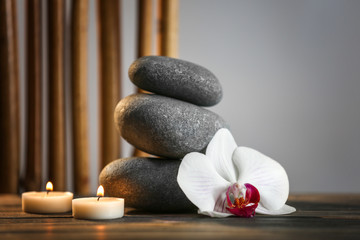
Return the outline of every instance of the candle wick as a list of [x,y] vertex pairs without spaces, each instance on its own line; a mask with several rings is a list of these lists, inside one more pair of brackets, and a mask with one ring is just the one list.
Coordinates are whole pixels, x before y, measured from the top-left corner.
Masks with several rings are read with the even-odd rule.
[[98,202],[101,197],[100,195],[97,200]]
[[47,191],[47,195],[48,195],[50,191],[48,189]]

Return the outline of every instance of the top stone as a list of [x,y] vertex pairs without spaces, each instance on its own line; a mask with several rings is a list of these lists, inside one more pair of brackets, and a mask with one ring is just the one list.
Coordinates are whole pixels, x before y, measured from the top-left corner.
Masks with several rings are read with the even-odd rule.
[[158,94],[192,103],[201,106],[212,106],[220,102],[222,95],[222,88],[217,78],[210,71],[203,67],[187,61],[161,56],[146,56],[138,59],[129,67],[129,77],[134,84],[140,88]]

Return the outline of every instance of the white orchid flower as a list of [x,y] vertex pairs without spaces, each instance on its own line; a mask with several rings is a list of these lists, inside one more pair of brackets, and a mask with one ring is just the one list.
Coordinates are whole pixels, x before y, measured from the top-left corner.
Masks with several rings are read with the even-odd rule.
[[279,163],[272,159],[253,149],[245,147],[237,147],[235,140],[228,129],[222,128],[216,133],[206,149],[206,155],[196,152],[189,153],[183,159],[179,168],[177,179],[179,185],[189,200],[199,208],[198,213],[214,217],[226,217],[234,214],[243,217],[252,217],[256,213],[273,215],[288,214],[297,210],[285,204],[287,200],[289,192],[289,181],[285,170]]

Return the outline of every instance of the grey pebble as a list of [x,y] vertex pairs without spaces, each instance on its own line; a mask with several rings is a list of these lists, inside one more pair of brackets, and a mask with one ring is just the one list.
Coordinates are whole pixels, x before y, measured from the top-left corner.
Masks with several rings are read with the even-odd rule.
[[114,119],[122,137],[137,148],[148,153],[169,158],[179,159],[191,152],[203,152],[217,130],[224,127],[229,128],[222,118],[213,112],[192,104],[163,96],[152,94],[133,94],[121,100],[116,107],[114,115]]
[[105,192],[108,196],[125,198],[125,207],[131,207],[148,211],[163,212],[175,212],[189,210],[195,210],[196,208],[187,198],[180,188],[177,182],[177,176],[180,160],[149,158],[131,157],[133,158],[125,158],[113,161],[104,168],[100,174],[99,179],[100,184],[104,186]]
[[202,66],[183,60],[161,56],[148,56],[137,59],[129,68],[129,76],[132,82],[137,86],[142,89],[158,94],[182,100],[201,106],[212,106],[220,102],[222,95],[222,88],[219,81],[214,74]]

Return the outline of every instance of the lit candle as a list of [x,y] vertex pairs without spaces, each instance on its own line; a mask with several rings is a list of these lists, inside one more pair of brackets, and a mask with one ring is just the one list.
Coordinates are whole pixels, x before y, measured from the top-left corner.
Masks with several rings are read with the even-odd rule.
[[53,186],[51,182],[46,183],[46,191],[38,192],[33,191],[31,192],[26,192],[22,194],[22,210],[26,212],[33,213],[62,213],[71,211],[71,206],[73,195],[71,192],[65,192],[53,191]]
[[104,189],[102,185],[100,185],[97,191],[97,196],[99,197],[80,198],[72,200],[72,211],[73,217],[80,219],[102,220],[107,219],[114,219],[123,217],[124,213],[124,198],[104,197]]

